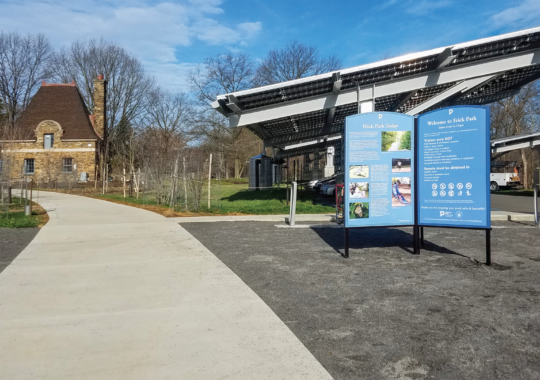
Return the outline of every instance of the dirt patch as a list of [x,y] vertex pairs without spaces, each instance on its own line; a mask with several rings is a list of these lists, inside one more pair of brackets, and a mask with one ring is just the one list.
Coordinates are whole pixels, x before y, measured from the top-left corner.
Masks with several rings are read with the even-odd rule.
[[492,267],[485,266],[485,242],[482,232],[471,230],[425,228],[426,244],[419,255],[412,255],[412,228],[350,229],[350,259],[343,259],[344,231],[339,228],[306,228],[298,229],[276,228],[275,223],[259,222],[229,222],[225,223],[185,223],[181,224],[257,293],[313,354],[336,380],[370,379],[377,380],[401,379],[406,380],[434,379],[441,380],[539,379],[538,344],[540,337],[540,286],[538,282],[538,248],[540,237],[536,228],[509,222],[496,222],[492,235]]

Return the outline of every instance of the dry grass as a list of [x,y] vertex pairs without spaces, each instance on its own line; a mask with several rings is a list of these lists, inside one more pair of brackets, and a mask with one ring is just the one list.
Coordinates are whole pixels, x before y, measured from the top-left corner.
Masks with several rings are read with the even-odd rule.
[[[216,213],[202,212],[184,212],[174,211],[169,208],[165,206],[153,205],[145,205],[132,203],[109,198],[105,198],[93,195],[89,195],[89,197],[113,203],[129,206],[142,209],[156,213],[166,217],[185,217],[208,216],[216,216]],[[246,214],[237,212],[229,213],[225,215],[235,216],[246,215],[250,214]]]

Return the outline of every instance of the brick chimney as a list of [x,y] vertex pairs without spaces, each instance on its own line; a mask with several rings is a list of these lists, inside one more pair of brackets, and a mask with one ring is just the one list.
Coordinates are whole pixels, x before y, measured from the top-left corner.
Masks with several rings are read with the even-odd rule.
[[100,137],[105,140],[107,136],[106,125],[106,92],[107,82],[104,78],[103,74],[99,74],[96,79],[93,80],[94,88],[94,92],[93,96],[94,100],[94,108],[93,112],[94,120],[94,128]]

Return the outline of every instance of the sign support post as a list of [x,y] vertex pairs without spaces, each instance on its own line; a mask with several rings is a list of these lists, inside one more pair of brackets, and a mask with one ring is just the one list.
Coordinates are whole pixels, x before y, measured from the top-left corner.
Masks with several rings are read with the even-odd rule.
[[349,258],[349,228],[345,227],[345,251],[344,255],[341,255],[345,258]]
[[491,227],[489,177],[490,170],[489,129],[489,108],[481,106],[457,106],[444,108],[421,115],[417,120],[417,130],[418,148],[417,153],[418,175],[418,224],[421,230],[420,240],[423,246],[424,240],[423,226],[485,230],[486,234],[486,265],[491,265]]
[[[415,189],[414,194],[415,199],[414,218],[413,236],[414,242],[414,254],[420,254],[419,228],[418,219],[418,171],[418,120],[416,117],[414,120],[414,149],[414,154],[415,160],[413,181],[414,189]],[[423,244],[423,237],[422,242]]]
[[486,232],[486,265],[489,266],[491,265],[491,229],[487,229]]

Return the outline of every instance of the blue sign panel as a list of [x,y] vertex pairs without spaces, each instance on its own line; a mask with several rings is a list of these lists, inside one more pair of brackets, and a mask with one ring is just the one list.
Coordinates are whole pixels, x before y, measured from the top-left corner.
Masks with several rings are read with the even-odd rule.
[[490,208],[489,173],[490,167],[489,108],[477,106],[459,106],[451,108],[445,108],[422,115],[418,119],[418,182],[419,224],[440,226],[491,228]]
[[414,153],[415,149],[414,126],[414,117],[396,113],[381,112],[355,115],[346,118],[345,127],[345,160],[344,177],[345,207],[344,214],[346,227],[388,226],[409,225],[414,224]]

